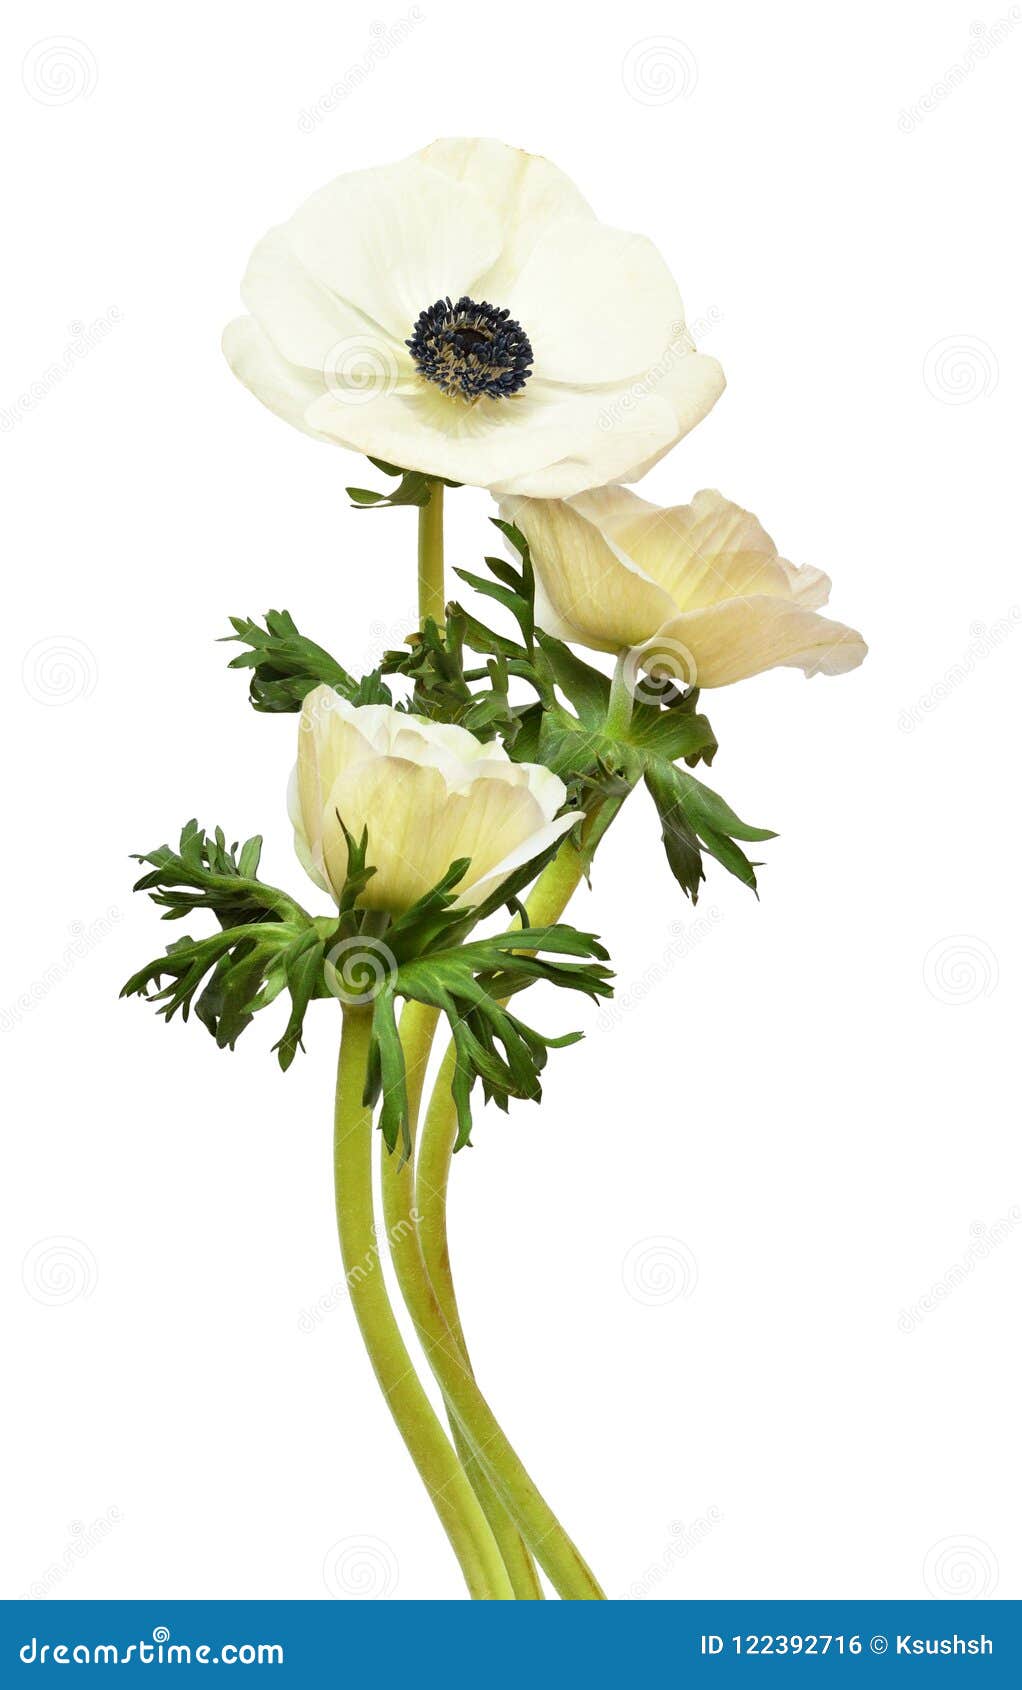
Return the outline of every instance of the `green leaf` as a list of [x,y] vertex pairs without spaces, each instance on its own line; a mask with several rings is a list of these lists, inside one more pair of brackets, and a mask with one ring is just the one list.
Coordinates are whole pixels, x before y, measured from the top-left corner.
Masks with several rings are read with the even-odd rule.
[[432,496],[434,478],[417,471],[402,471],[379,460],[370,460],[386,474],[400,476],[398,487],[388,494],[350,486],[345,489],[357,509],[415,506],[420,507],[428,504]]
[[300,710],[306,693],[324,683],[354,702],[361,686],[326,650],[301,634],[288,611],[268,611],[263,626],[249,618],[230,617],[234,633],[223,638],[240,642],[249,648],[231,659],[229,668],[251,670],[249,697],[254,709],[264,712],[295,712]]
[[138,995],[153,1003],[168,1021],[179,1011],[185,1021],[191,1009],[221,1047],[232,1048],[257,1013],[286,989],[291,999],[290,1017],[276,1049],[281,1067],[287,1069],[299,1047],[305,1011],[312,996],[323,995],[323,940],[314,922],[294,899],[256,879],[261,841],[257,837],[228,848],[221,830],[208,837],[192,820],[183,829],[177,851],[166,845],[137,859],[152,866],[135,885],[166,911],[163,919],[178,919],[203,911],[214,916],[221,930],[205,939],[182,938],[134,974],[123,987],[121,996]]
[[682,887],[696,903],[700,884],[704,876],[701,853],[703,847],[754,892],[756,888],[755,864],[749,861],[734,840],[761,841],[776,836],[769,830],[754,828],[743,823],[720,796],[695,778],[665,760],[652,759],[646,766],[645,780],[660,816],[665,848],[671,870]]
[[[371,1108],[382,1098],[380,1124],[388,1148],[410,1154],[410,1133],[403,1051],[397,1029],[395,999],[411,999],[438,1009],[448,1020],[457,1055],[452,1090],[458,1116],[458,1148],[469,1142],[471,1130],[471,1092],[478,1080],[486,1096],[505,1109],[511,1097],[540,1099],[541,1077],[549,1049],[573,1042],[581,1035],[544,1036],[506,1008],[506,1000],[537,980],[597,998],[610,995],[610,969],[603,965],[607,954],[595,936],[561,925],[505,933],[429,951],[403,962],[374,999],[372,1042],[365,1101]],[[387,935],[398,943],[397,927]],[[448,895],[436,889],[440,903]]]

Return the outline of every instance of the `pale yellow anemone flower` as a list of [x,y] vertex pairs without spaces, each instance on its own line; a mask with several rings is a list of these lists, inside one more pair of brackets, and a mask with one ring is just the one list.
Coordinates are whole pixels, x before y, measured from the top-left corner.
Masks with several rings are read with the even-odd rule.
[[801,668],[806,675],[843,673],[861,664],[868,649],[859,633],[817,613],[830,595],[829,577],[812,567],[796,567],[783,558],[755,516],[710,490],[699,491],[689,505],[659,508],[620,486],[609,486],[566,500],[505,499],[500,513],[518,526],[530,543],[537,581],[537,619],[548,632],[594,650],[631,654],[634,667],[664,674],[687,685],[718,688],[781,665]]
[[368,829],[368,861],[376,870],[357,902],[364,908],[399,913],[436,885],[455,861],[467,857],[471,864],[458,885],[458,904],[473,908],[498,888],[508,876],[562,836],[577,819],[577,813],[556,816],[567,798],[564,783],[544,766],[512,762],[499,743],[483,744],[459,726],[435,723],[384,705],[353,706],[324,684],[308,694],[301,713],[298,760],[288,796],[298,856],[315,882],[339,900],[349,864],[342,823],[356,840]]
[[725,386],[719,363],[695,351],[676,284],[655,246],[645,237],[602,225],[569,178],[548,161],[493,140],[445,139],[398,163],[342,175],[314,195],[255,247],[241,288],[247,312],[224,331],[224,352],[235,374],[271,410],[308,434],[410,470],[508,493],[562,497],[605,482],[637,479],[708,412]]

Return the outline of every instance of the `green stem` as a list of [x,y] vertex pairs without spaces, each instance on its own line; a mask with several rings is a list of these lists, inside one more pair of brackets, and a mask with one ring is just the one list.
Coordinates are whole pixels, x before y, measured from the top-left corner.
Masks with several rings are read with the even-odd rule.
[[626,673],[627,652],[622,652],[617,657],[612,680],[605,727],[606,734],[611,738],[615,738],[626,732],[631,721],[634,699],[628,684]]
[[[447,1195],[451,1163],[457,1135],[457,1119],[451,1090],[457,1053],[452,1042],[444,1055],[425,1118],[416,1168],[415,1202],[419,1240],[427,1270],[447,1322],[465,1354],[468,1354],[452,1276],[447,1227]],[[584,874],[582,856],[571,841],[566,841],[539,878],[526,904],[531,926],[554,924],[561,916]]]
[[[450,1087],[454,1063],[454,1046],[448,1046],[424,1125],[414,1192],[414,1211],[408,1194],[400,1207],[417,1214],[418,1232],[414,1245],[425,1273],[407,1261],[408,1295],[419,1300],[413,1314],[435,1373],[454,1412],[531,1550],[561,1595],[572,1599],[598,1599],[603,1595],[595,1579],[516,1456],[475,1383],[465,1343],[451,1274],[446,1225],[446,1191],[457,1124]],[[583,860],[574,845],[566,843],[537,883],[528,905],[530,921],[537,925],[557,920],[583,875]],[[390,1175],[393,1183],[410,1178],[408,1165]]]
[[428,503],[419,507],[418,534],[418,597],[420,626],[424,625],[427,618],[432,618],[441,629],[444,624],[445,605],[443,508],[444,488],[442,481],[434,480],[431,484],[431,493]]
[[491,1530],[475,1494],[416,1375],[396,1321],[383,1278],[373,1213],[372,1180],[372,1115],[362,1102],[371,1029],[371,1010],[349,1007],[344,1013],[336,1095],[334,1153],[337,1224],[348,1289],[362,1336],[383,1394],[458,1558],[471,1595],[477,1599],[513,1599],[512,1588]]
[[[385,1224],[400,1289],[432,1366],[432,1347],[440,1340],[449,1345],[451,1357],[471,1374],[471,1365],[448,1327],[429,1280],[418,1242],[412,1163],[389,1152],[381,1140],[381,1183]],[[542,1600],[544,1595],[532,1558],[512,1518],[448,1402],[448,1415],[455,1449],[492,1530],[517,1599]],[[438,1011],[413,1001],[406,1004],[401,1021],[401,1036],[404,1052],[410,1128],[413,1144],[429,1054],[438,1018]]]

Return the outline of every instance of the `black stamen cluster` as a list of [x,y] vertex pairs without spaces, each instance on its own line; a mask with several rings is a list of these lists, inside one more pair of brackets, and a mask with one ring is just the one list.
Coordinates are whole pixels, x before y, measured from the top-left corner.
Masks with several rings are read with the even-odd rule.
[[509,397],[522,389],[532,371],[533,351],[527,334],[507,310],[463,296],[455,303],[443,297],[420,313],[407,344],[419,372],[446,392],[472,401],[482,396],[494,398]]

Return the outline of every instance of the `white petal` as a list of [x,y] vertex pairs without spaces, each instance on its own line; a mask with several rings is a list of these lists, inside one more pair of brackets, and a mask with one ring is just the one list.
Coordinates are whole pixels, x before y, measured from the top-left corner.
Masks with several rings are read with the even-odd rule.
[[290,246],[287,224],[271,230],[253,251],[241,287],[243,301],[280,354],[290,362],[323,373],[333,350],[345,339],[373,337],[386,345],[395,359],[401,353],[411,366],[408,352],[351,305],[337,296],[303,268]]
[[654,373],[633,382],[604,389],[576,391],[532,378],[528,387],[548,387],[549,397],[562,405],[565,422],[571,418],[571,445],[563,455],[552,457],[544,467],[506,474],[489,485],[496,496],[519,494],[539,498],[567,498],[605,483],[637,480],[707,414],[724,388],[723,373],[714,359],[690,352],[673,361],[669,377]]
[[265,406],[288,423],[316,439],[325,437],[307,421],[307,411],[326,392],[323,378],[288,362],[278,353],[269,339],[252,317],[234,319],[224,331],[222,346],[227,361],[236,376]]
[[[445,394],[425,380],[417,391],[388,391],[384,388],[361,401],[347,403],[341,394],[326,395],[311,408],[310,426],[356,450],[428,474],[485,487],[508,475],[518,483],[573,448],[583,453],[594,443],[590,433],[596,408],[590,401],[530,382],[522,393],[508,399],[481,399],[472,404]],[[592,480],[601,480],[600,468],[592,466]],[[668,412],[661,420],[664,431],[670,426]],[[597,434],[595,444],[602,447],[604,439]]]
[[502,249],[494,265],[477,279],[478,297],[506,306],[510,289],[540,237],[552,224],[568,218],[593,218],[591,209],[571,180],[548,160],[494,140],[441,139],[417,155],[425,163],[473,189],[491,210],[501,234]]
[[535,355],[535,371],[545,379],[584,383],[608,383],[639,377],[666,354],[685,324],[680,292],[656,248],[648,239],[589,220],[558,222],[543,235],[504,301],[530,337]]
[[478,276],[492,265],[501,247],[500,233],[491,212],[473,190],[412,157],[400,163],[341,176],[308,199],[287,225],[290,246],[304,269],[403,343],[409,336],[419,313],[439,298],[471,292]]

